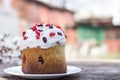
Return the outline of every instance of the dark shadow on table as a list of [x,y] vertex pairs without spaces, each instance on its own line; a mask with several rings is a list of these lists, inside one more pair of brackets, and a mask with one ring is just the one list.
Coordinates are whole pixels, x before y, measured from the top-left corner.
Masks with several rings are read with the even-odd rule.
[[65,76],[61,78],[49,79],[27,79],[16,76],[5,76],[3,77],[8,79],[6,80],[78,80],[78,75],[80,78],[80,74],[74,74],[76,75],[66,76]]

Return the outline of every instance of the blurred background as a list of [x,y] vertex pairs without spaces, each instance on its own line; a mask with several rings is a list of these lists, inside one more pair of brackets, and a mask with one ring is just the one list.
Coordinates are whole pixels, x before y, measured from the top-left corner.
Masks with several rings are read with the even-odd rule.
[[32,27],[33,24],[38,23],[53,23],[53,24],[61,26],[65,31],[67,35],[66,52],[66,59],[69,61],[97,59],[103,60],[101,59],[109,59],[107,60],[114,59],[120,59],[120,0],[0,0],[0,60],[5,63],[20,63],[20,56],[21,58],[20,51],[20,42],[19,44],[21,34],[22,32],[23,31],[31,27]]

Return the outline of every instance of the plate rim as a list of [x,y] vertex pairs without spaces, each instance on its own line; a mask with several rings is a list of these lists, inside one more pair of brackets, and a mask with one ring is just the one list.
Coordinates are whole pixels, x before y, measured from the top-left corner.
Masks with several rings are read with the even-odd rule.
[[[73,67],[77,69],[78,69],[78,71],[69,73],[68,72],[59,74],[25,74],[23,73],[21,74],[8,71],[8,69],[16,68],[21,68],[23,66],[18,66],[8,67],[3,70],[4,72],[5,73],[16,76],[25,77],[42,77],[49,76],[47,77],[60,76],[64,76],[76,74],[82,71],[82,69],[78,67],[69,65],[67,65],[67,69],[68,71],[68,67]],[[20,69],[20,70],[21,70],[22,69]]]

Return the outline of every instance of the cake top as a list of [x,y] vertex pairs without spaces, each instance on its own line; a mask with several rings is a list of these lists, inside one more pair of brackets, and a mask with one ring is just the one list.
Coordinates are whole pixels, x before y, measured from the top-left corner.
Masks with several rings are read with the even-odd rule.
[[23,35],[23,41],[22,45],[23,49],[27,48],[28,47],[33,48],[38,46],[42,48],[46,48],[46,49],[51,47],[57,45],[57,43],[58,43],[63,46],[65,45],[66,41],[66,36],[63,30],[60,26],[56,26],[52,24],[35,24],[33,27],[25,31],[24,30],[22,37]]

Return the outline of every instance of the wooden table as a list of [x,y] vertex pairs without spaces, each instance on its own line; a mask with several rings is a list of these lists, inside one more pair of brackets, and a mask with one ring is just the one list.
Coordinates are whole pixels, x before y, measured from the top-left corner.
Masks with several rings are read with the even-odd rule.
[[[89,61],[91,62],[85,61],[86,62],[80,61],[82,62],[68,62],[69,65],[80,67],[82,70],[83,71],[79,73],[74,75],[68,76],[66,76],[62,78],[56,79],[52,79],[55,80],[120,80],[120,63],[116,63],[102,62],[93,62]],[[11,66],[15,66],[15,64],[0,64],[0,77],[4,79],[3,80],[31,80],[29,79],[24,79],[16,76],[12,76],[4,73],[3,70],[3,69]],[[3,79],[0,79],[1,80]]]

